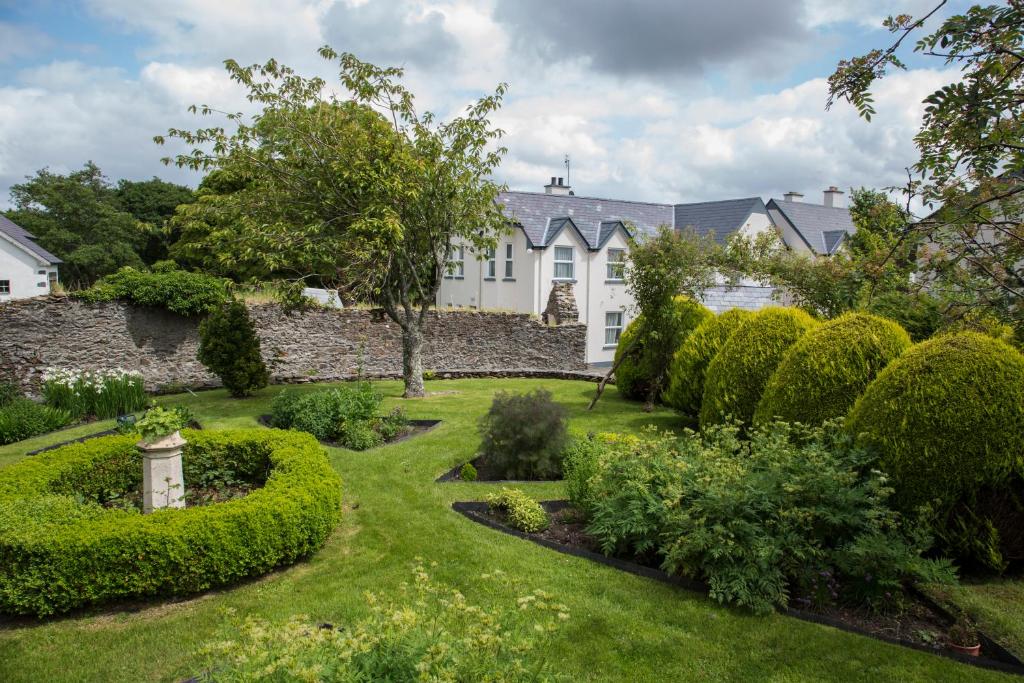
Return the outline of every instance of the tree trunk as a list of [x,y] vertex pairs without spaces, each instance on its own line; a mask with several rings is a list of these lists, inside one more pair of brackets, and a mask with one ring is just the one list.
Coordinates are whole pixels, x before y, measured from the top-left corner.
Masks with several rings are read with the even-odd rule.
[[403,363],[403,378],[405,386],[404,397],[408,398],[425,397],[423,376],[422,355],[423,339],[422,331],[416,320],[408,320],[402,327]]

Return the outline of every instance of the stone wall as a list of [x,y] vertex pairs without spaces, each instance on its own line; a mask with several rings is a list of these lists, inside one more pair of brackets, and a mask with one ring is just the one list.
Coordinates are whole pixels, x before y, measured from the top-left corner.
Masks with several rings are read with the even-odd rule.
[[[118,303],[88,304],[66,297],[45,297],[0,304],[0,378],[14,379],[31,391],[37,386],[42,369],[49,366],[83,369],[122,367],[142,371],[149,389],[216,386],[219,382],[195,359],[198,345],[198,321],[164,311]],[[361,309],[330,310],[325,308],[287,315],[277,305],[258,305],[249,307],[261,339],[262,352],[275,382],[323,381],[353,377],[359,367],[370,376],[398,376],[402,370],[400,328],[378,312]],[[585,325],[548,326],[526,314],[492,313],[452,310],[429,312],[425,330],[424,369],[440,373],[535,370],[561,372],[585,369]]]

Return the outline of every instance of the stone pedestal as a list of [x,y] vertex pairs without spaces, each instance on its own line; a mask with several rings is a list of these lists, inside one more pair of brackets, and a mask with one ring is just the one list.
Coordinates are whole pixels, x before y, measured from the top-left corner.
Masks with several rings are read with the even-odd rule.
[[186,441],[181,437],[180,432],[176,432],[153,443],[139,442],[137,445],[143,456],[143,511],[146,515],[159,508],[185,508],[184,493],[185,495],[182,466],[182,451]]

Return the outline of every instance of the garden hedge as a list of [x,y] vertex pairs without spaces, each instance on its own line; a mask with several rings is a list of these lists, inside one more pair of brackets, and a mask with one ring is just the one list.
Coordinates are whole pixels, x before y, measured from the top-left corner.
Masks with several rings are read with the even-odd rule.
[[848,313],[825,323],[805,334],[787,353],[769,380],[754,416],[754,423],[765,423],[775,418],[817,426],[830,419],[846,416],[853,404],[879,372],[912,345],[910,335],[895,322],[873,315],[861,313]]
[[702,428],[721,423],[730,417],[746,424],[750,423],[767,382],[789,348],[818,323],[810,315],[800,309],[781,307],[767,307],[753,314],[730,336],[707,368],[699,422]]
[[711,361],[725,343],[728,338],[752,313],[746,310],[735,308],[703,321],[683,342],[674,355],[669,371],[669,384],[663,398],[668,405],[678,410],[688,417],[695,419],[699,416],[707,368]]
[[891,477],[896,505],[909,512],[927,503],[932,509],[937,535],[961,561],[981,564],[997,570],[1024,558],[1024,356],[1010,345],[973,331],[936,337],[911,348],[879,374],[852,408],[846,424],[862,444],[879,452],[881,468]]
[[295,562],[320,548],[340,519],[341,483],[318,443],[307,434],[262,430],[183,431],[188,444],[182,457],[186,487],[204,472],[224,468],[265,485],[238,499],[206,506],[157,511],[146,516],[136,511],[106,508],[97,503],[115,491],[137,486],[141,478],[141,459],[134,446],[137,436],[104,437],[39,454],[0,471],[0,612],[44,616],[119,599],[190,594],[225,585]]
[[[623,331],[616,350],[615,361],[618,365],[615,372],[615,383],[620,395],[633,400],[647,400],[652,379],[669,369],[655,367],[659,360],[652,354],[645,352],[642,342],[636,344],[635,337],[640,333],[644,318],[640,313]],[[674,323],[671,335],[670,348],[676,349],[690,333],[706,320],[714,316],[711,311],[699,303],[681,295],[674,298]],[[630,354],[619,363],[623,353]]]

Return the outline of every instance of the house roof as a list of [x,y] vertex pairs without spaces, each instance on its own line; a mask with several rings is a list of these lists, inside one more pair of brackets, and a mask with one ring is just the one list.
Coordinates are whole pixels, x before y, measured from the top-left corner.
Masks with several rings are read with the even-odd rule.
[[853,233],[857,230],[853,223],[848,209],[790,201],[771,199],[768,204],[768,208],[777,210],[782,216],[797,232],[815,254],[832,255],[847,235]]
[[767,214],[766,208],[759,196],[739,199],[674,205],[675,226],[680,229],[691,227],[701,237],[713,232],[716,241],[723,243],[734,233],[744,226],[751,214],[756,213]]
[[59,258],[35,243],[34,236],[7,218],[2,214],[0,214],[0,232],[26,251],[45,262],[51,264],[57,264],[63,262]]

